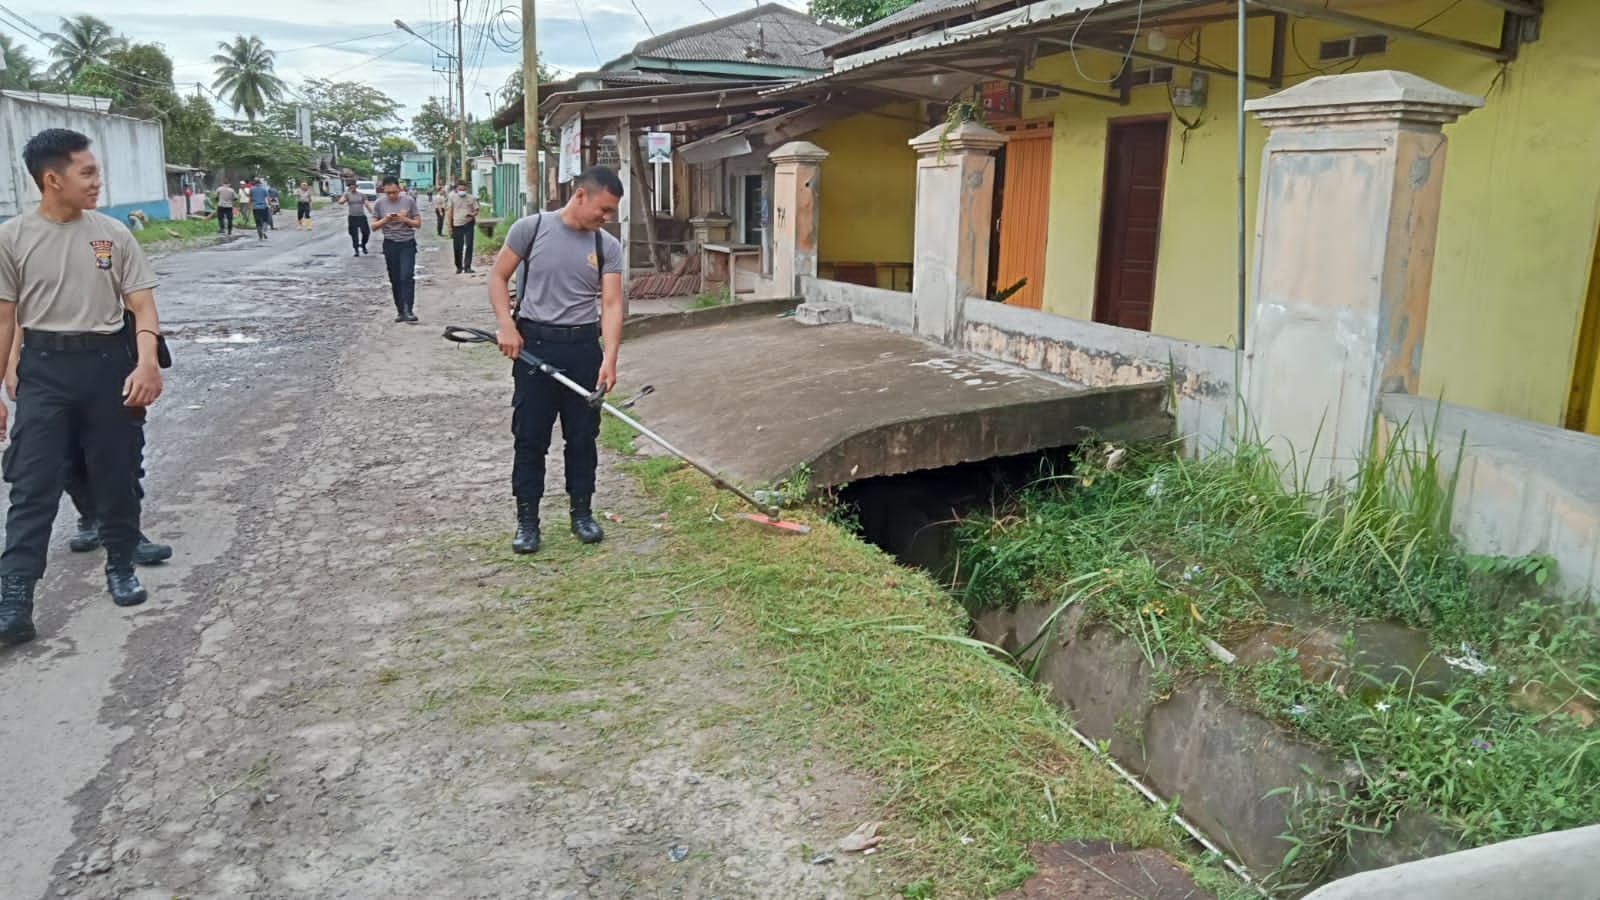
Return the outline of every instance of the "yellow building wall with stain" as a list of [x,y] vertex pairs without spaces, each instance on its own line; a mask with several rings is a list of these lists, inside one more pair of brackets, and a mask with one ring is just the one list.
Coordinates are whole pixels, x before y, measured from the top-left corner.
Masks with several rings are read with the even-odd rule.
[[[1445,130],[1450,139],[1422,373],[1422,393],[1466,405],[1550,424],[1564,423],[1600,213],[1600,58],[1600,2],[1549,0],[1539,41],[1522,46],[1518,59],[1504,68],[1492,60],[1392,38],[1386,53],[1351,63],[1323,64],[1332,71],[1398,69],[1486,98],[1486,105]],[[1235,328],[1235,80],[1212,75],[1205,109],[1178,109],[1196,128],[1171,121],[1152,331],[1211,344],[1232,344]],[[1092,318],[1099,243],[1107,122],[1114,118],[1172,112],[1165,86],[1134,88],[1128,107],[1072,96],[1025,102],[1022,115],[1055,120],[1045,310],[1077,318]],[[1486,4],[1466,3],[1446,8],[1431,0],[1362,9],[1366,16],[1413,27],[1437,14],[1428,30],[1481,43],[1498,44],[1500,14]],[[1077,88],[1093,88],[1083,77],[1110,79],[1121,59],[1099,51],[1040,58],[1029,77]],[[1320,41],[1350,35],[1350,30],[1303,19],[1290,31],[1295,48],[1286,53],[1286,86],[1311,78]],[[1204,59],[1231,67],[1237,51],[1232,23],[1220,23],[1171,41],[1167,54],[1192,59],[1197,45]],[[1247,123],[1247,233],[1253,235],[1259,169],[1266,131],[1251,118]],[[1251,72],[1264,74],[1270,69],[1271,22],[1262,18],[1250,24]],[[1248,84],[1251,99],[1273,92],[1265,84]]]
[[[907,142],[927,129],[914,121],[921,113],[917,103],[892,104],[872,113],[862,113],[818,129],[804,138],[829,152],[821,167],[819,261],[825,265],[840,262],[898,263],[908,266],[912,259],[916,194],[916,155]],[[880,267],[878,278],[879,287],[892,288],[892,273]],[[903,269],[899,277],[901,289],[906,287]]]

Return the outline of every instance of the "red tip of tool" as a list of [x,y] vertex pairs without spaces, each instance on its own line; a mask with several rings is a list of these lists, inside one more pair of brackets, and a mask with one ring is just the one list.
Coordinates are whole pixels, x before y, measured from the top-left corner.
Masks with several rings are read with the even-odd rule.
[[804,535],[810,532],[810,527],[801,523],[769,517],[761,514],[745,512],[735,514],[740,518],[745,519],[766,527],[795,534]]

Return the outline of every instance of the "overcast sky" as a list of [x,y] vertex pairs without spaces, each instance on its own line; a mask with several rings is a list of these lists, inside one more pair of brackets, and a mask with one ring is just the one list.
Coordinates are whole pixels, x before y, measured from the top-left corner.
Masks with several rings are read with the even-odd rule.
[[[88,13],[101,17],[134,41],[162,43],[175,63],[175,80],[182,91],[193,92],[196,80],[209,86],[215,76],[211,58],[219,41],[231,41],[237,34],[256,35],[277,54],[277,72],[292,83],[307,76],[368,82],[406,105],[401,114],[407,122],[429,96],[445,94],[445,75],[432,73],[437,51],[396,29],[391,21],[399,17],[422,35],[453,51],[454,0],[393,0],[383,3],[318,0],[263,0],[226,6],[252,14],[226,15],[216,0],[0,0],[6,7],[45,31],[56,31],[61,16]],[[741,9],[748,0],[637,0],[640,15],[627,0],[539,0],[538,40],[545,62],[567,73],[595,68],[598,61],[617,57],[650,35],[643,18],[657,34]],[[474,115],[483,116],[490,110],[485,91],[497,91],[520,65],[520,49],[507,52],[497,47],[484,23],[505,6],[514,9],[497,27],[502,39],[516,33],[518,0],[467,0],[463,17],[468,107]],[[25,41],[41,60],[44,47]],[[18,32],[0,17],[0,25],[15,36]],[[803,10],[804,0],[781,0]]]

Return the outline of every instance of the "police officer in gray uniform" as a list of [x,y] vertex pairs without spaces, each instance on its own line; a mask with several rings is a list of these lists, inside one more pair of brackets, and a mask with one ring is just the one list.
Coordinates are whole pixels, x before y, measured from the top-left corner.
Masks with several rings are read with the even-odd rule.
[[[513,428],[515,453],[512,477],[518,524],[512,546],[516,553],[534,553],[541,544],[539,506],[545,487],[545,461],[557,417],[561,423],[571,530],[582,543],[591,544],[603,540],[603,531],[592,515],[598,456],[599,411],[579,395],[515,359],[524,347],[574,380],[607,392],[615,386],[623,319],[622,282],[623,264],[621,242],[600,228],[616,211],[624,193],[619,177],[607,167],[593,167],[580,176],[573,195],[561,210],[526,217],[513,224],[494,263],[488,291],[498,321],[497,338],[501,352],[513,360]],[[518,277],[517,299],[514,306],[507,283]]]
[[[42,196],[37,209],[0,224],[0,372],[8,365],[14,329],[23,328],[15,420],[3,472],[11,487],[4,551],[0,556],[0,643],[18,644],[36,636],[32,619],[35,585],[44,574],[49,540],[75,441],[81,442],[94,495],[100,538],[107,551],[107,587],[117,606],[134,606],[148,599],[134,571],[134,554],[140,533],[136,475],[141,423],[136,414],[156,400],[163,388],[158,362],[159,324],[154,298],[155,273],[125,225],[96,211],[101,184],[100,169],[86,136],[66,129],[48,129],[30,138],[21,155]],[[132,314],[133,326],[124,325],[124,310]],[[0,428],[7,416],[0,406]]]

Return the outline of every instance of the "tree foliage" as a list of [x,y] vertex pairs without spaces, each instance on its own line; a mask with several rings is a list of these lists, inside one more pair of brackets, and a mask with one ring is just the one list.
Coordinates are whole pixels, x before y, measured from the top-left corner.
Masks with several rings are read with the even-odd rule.
[[70,19],[61,18],[59,31],[43,35],[51,45],[49,52],[53,62],[48,74],[60,83],[69,84],[87,65],[105,62],[107,54],[125,44],[126,39],[116,34],[108,22],[91,15],[81,14]]
[[173,63],[161,45],[148,43],[136,44],[123,43],[105,54],[104,59],[84,65],[66,86],[69,92],[110,98],[112,112],[144,119],[163,119],[180,104],[173,85]]
[[430,97],[423,105],[417,115],[413,117],[411,125],[412,135],[420,145],[437,153],[454,152],[458,145],[457,134],[457,118],[439,97]]
[[914,0],[811,0],[810,13],[818,19],[856,28],[872,23],[913,4]]
[[214,165],[233,168],[248,176],[263,175],[272,183],[281,187],[302,180],[303,171],[312,168],[313,160],[312,150],[295,141],[274,133],[269,129],[253,125],[244,125],[236,130],[214,127],[206,143],[206,151]]
[[20,43],[7,34],[0,34],[0,60],[5,68],[0,73],[0,89],[26,90],[38,87],[41,79],[38,73],[37,62]]
[[284,91],[285,84],[275,73],[275,53],[267,49],[259,37],[238,35],[232,43],[218,42],[220,52],[211,57],[216,66],[217,77],[212,87],[223,95],[235,112],[243,112],[249,121],[254,122],[271,102],[279,101]]
[[399,175],[402,154],[417,151],[418,147],[412,140],[394,135],[388,135],[381,138],[371,160],[375,171],[385,174]]
[[380,141],[400,119],[397,114],[402,105],[382,91],[364,83],[313,78],[309,78],[302,82],[297,94],[305,102],[293,101],[272,105],[265,119],[285,134],[295,134],[295,109],[301,105],[309,106],[312,116],[312,141],[317,148],[332,148],[337,158],[347,154],[371,157]]

